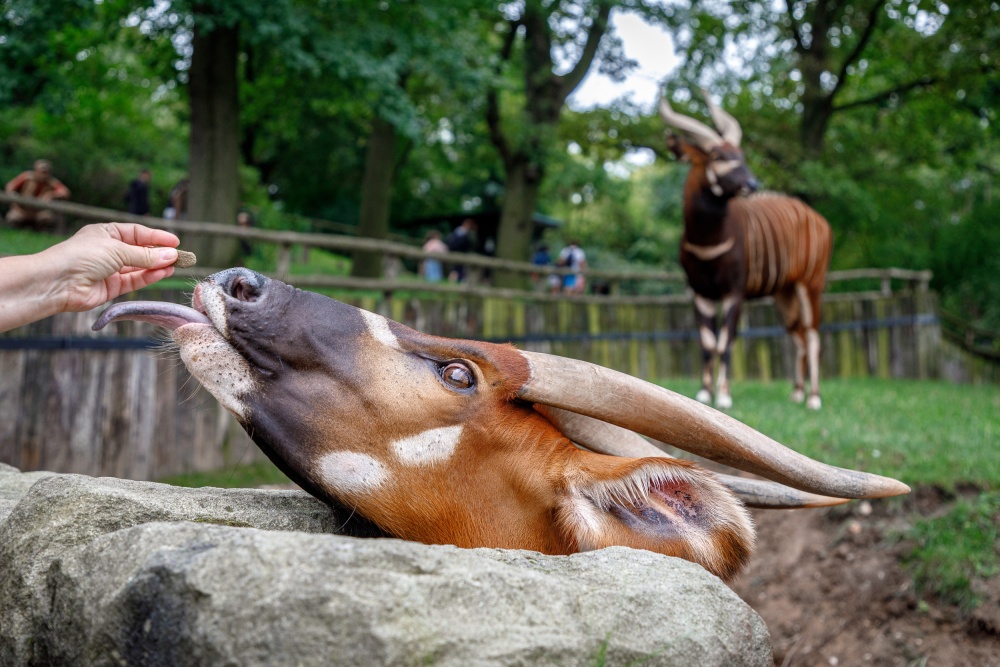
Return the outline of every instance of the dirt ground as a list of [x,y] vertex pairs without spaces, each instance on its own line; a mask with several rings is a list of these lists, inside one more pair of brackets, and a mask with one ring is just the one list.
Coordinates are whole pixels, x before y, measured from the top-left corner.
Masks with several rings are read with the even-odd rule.
[[[987,599],[972,615],[932,598],[921,602],[906,571],[901,568],[900,557],[906,546],[883,538],[905,522],[905,517],[888,511],[888,505],[877,501],[824,510],[755,511],[759,545],[751,565],[732,586],[762,617],[770,630],[776,666],[950,666],[1000,667],[1000,577],[974,583],[977,591]],[[925,515],[940,511],[946,501],[932,490],[917,491],[911,510]]]

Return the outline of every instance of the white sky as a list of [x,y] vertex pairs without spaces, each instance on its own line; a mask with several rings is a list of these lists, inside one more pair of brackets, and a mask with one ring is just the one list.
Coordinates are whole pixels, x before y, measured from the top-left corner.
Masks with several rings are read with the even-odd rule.
[[611,22],[623,42],[625,55],[640,64],[632,71],[622,83],[616,83],[593,68],[567,102],[572,109],[580,110],[607,105],[614,100],[627,96],[634,103],[651,110],[658,97],[660,82],[679,64],[670,35],[661,28],[647,24],[635,14],[616,12],[611,16]]

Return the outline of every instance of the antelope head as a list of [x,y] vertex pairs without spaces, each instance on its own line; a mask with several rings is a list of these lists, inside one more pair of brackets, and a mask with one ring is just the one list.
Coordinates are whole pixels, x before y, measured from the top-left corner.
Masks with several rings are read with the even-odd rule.
[[756,191],[759,185],[747,166],[740,145],[742,131],[737,120],[716,105],[706,91],[702,91],[718,131],[696,119],[680,114],[673,110],[665,96],[661,98],[659,109],[660,117],[668,127],[675,131],[668,135],[668,147],[678,159],[690,161],[693,167],[692,175],[700,189],[708,190],[716,197],[726,199]]
[[[592,364],[497,345],[427,336],[383,317],[242,269],[231,269],[209,277],[195,287],[192,308],[167,303],[131,302],[116,304],[103,313],[94,328],[118,319],[137,319],[168,327],[187,368],[239,421],[265,453],[301,487],[331,504],[352,508],[392,536],[428,543],[528,549],[557,555],[621,544],[693,560],[721,577],[731,577],[747,562],[755,536],[747,511],[729,486],[756,504],[801,505],[840,503],[839,499],[904,494],[909,488],[895,480],[829,467],[795,453],[721,413],[659,387]],[[781,482],[752,482],[720,478],[690,462],[669,458],[635,433],[640,433]]]

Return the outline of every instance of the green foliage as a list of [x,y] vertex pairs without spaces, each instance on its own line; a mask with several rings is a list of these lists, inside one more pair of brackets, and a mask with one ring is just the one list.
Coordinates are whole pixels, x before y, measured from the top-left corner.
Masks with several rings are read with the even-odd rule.
[[960,499],[945,515],[920,519],[900,537],[914,545],[905,562],[914,575],[919,590],[936,595],[965,609],[972,609],[982,601],[971,584],[975,579],[986,579],[1000,574],[1000,493],[986,493],[971,499]]
[[196,488],[205,487],[230,488],[246,488],[274,484],[290,484],[288,478],[269,461],[256,462],[258,463],[237,465],[230,469],[208,472],[195,472],[176,475],[159,480],[161,482],[177,486]]

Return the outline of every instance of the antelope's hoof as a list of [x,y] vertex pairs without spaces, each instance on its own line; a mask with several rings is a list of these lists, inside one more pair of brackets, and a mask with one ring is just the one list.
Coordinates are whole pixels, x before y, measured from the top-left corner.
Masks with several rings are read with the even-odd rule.
[[817,410],[821,409],[822,405],[821,399],[819,395],[811,395],[806,402],[806,408],[813,410]]
[[805,393],[803,389],[795,388],[790,396],[790,400],[795,403],[803,403],[805,399]]
[[715,408],[722,410],[727,410],[731,408],[733,404],[732,396],[728,394],[722,394],[720,393],[716,399],[715,404]]
[[702,403],[707,404],[711,404],[712,398],[711,393],[705,389],[700,389],[696,395],[696,400]]

